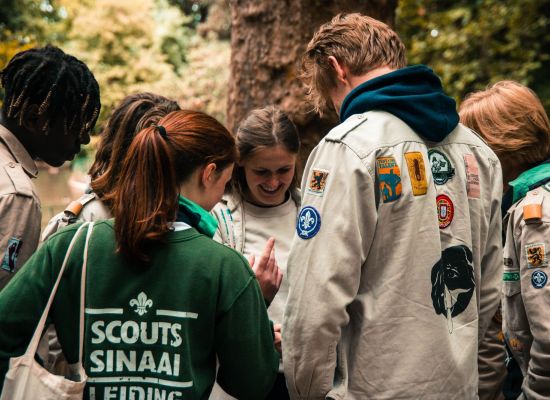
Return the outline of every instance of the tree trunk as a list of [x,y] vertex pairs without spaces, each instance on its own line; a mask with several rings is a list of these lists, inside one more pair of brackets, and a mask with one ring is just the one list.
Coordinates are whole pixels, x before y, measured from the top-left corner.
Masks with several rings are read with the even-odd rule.
[[277,105],[289,115],[298,127],[303,143],[302,159],[306,157],[319,140],[337,123],[336,115],[320,119],[305,100],[304,89],[298,78],[300,59],[312,35],[320,25],[328,21],[339,12],[360,12],[385,22],[393,27],[397,0],[230,0],[232,25],[231,32],[231,73],[229,85],[228,108],[228,126],[233,133],[239,124],[252,109],[271,104]]

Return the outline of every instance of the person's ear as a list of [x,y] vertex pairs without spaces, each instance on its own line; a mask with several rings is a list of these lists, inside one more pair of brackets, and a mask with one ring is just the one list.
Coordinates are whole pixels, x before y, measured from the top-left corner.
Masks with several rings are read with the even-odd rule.
[[333,56],[329,56],[328,59],[329,63],[332,67],[334,70],[336,74],[336,78],[337,82],[344,84],[348,83],[347,82],[347,68],[341,63]]
[[204,186],[208,188],[209,187],[216,181],[216,177],[217,168],[215,163],[210,163],[205,166],[201,175],[201,181]]

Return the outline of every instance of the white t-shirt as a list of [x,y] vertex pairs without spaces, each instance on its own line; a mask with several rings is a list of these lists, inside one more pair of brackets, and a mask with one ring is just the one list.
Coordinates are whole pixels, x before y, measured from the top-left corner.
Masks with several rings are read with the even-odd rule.
[[281,286],[277,294],[268,308],[268,313],[271,320],[275,323],[282,323],[285,304],[288,293],[289,287],[286,277],[286,266],[290,248],[294,233],[296,224],[296,218],[298,210],[297,206],[291,196],[281,205],[271,207],[260,207],[244,201],[242,213],[245,226],[244,253],[246,258],[253,254],[258,258],[262,253],[267,240],[271,237],[275,237],[275,256],[279,267],[284,274]]

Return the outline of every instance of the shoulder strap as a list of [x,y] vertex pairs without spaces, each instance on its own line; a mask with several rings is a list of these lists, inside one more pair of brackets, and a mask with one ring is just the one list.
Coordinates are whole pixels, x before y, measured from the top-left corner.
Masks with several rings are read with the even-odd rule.
[[93,222],[91,223],[85,223],[80,226],[73,237],[69,245],[62,265],[55,283],[47,303],[30,342],[28,346],[25,354],[31,354],[33,357],[36,352],[42,333],[44,329],[47,317],[52,304],[63,274],[71,254],[72,250],[80,235],[80,233],[86,226],[88,229],[84,251],[82,276],[81,280],[81,293],[80,316],[80,324],[79,361],[81,365],[83,340],[84,305],[83,301],[84,291],[82,287],[85,286],[87,253],[89,239],[93,226]]

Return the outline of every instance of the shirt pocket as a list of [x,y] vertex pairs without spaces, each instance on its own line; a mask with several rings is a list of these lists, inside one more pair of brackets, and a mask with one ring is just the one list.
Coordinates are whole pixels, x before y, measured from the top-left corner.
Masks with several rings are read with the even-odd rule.
[[[504,324],[507,330],[514,332],[522,329],[526,321],[521,292],[521,283],[519,279],[519,270],[517,271],[505,271],[505,278],[502,289],[503,293],[502,300]],[[506,280],[506,274],[517,274],[517,280]]]

